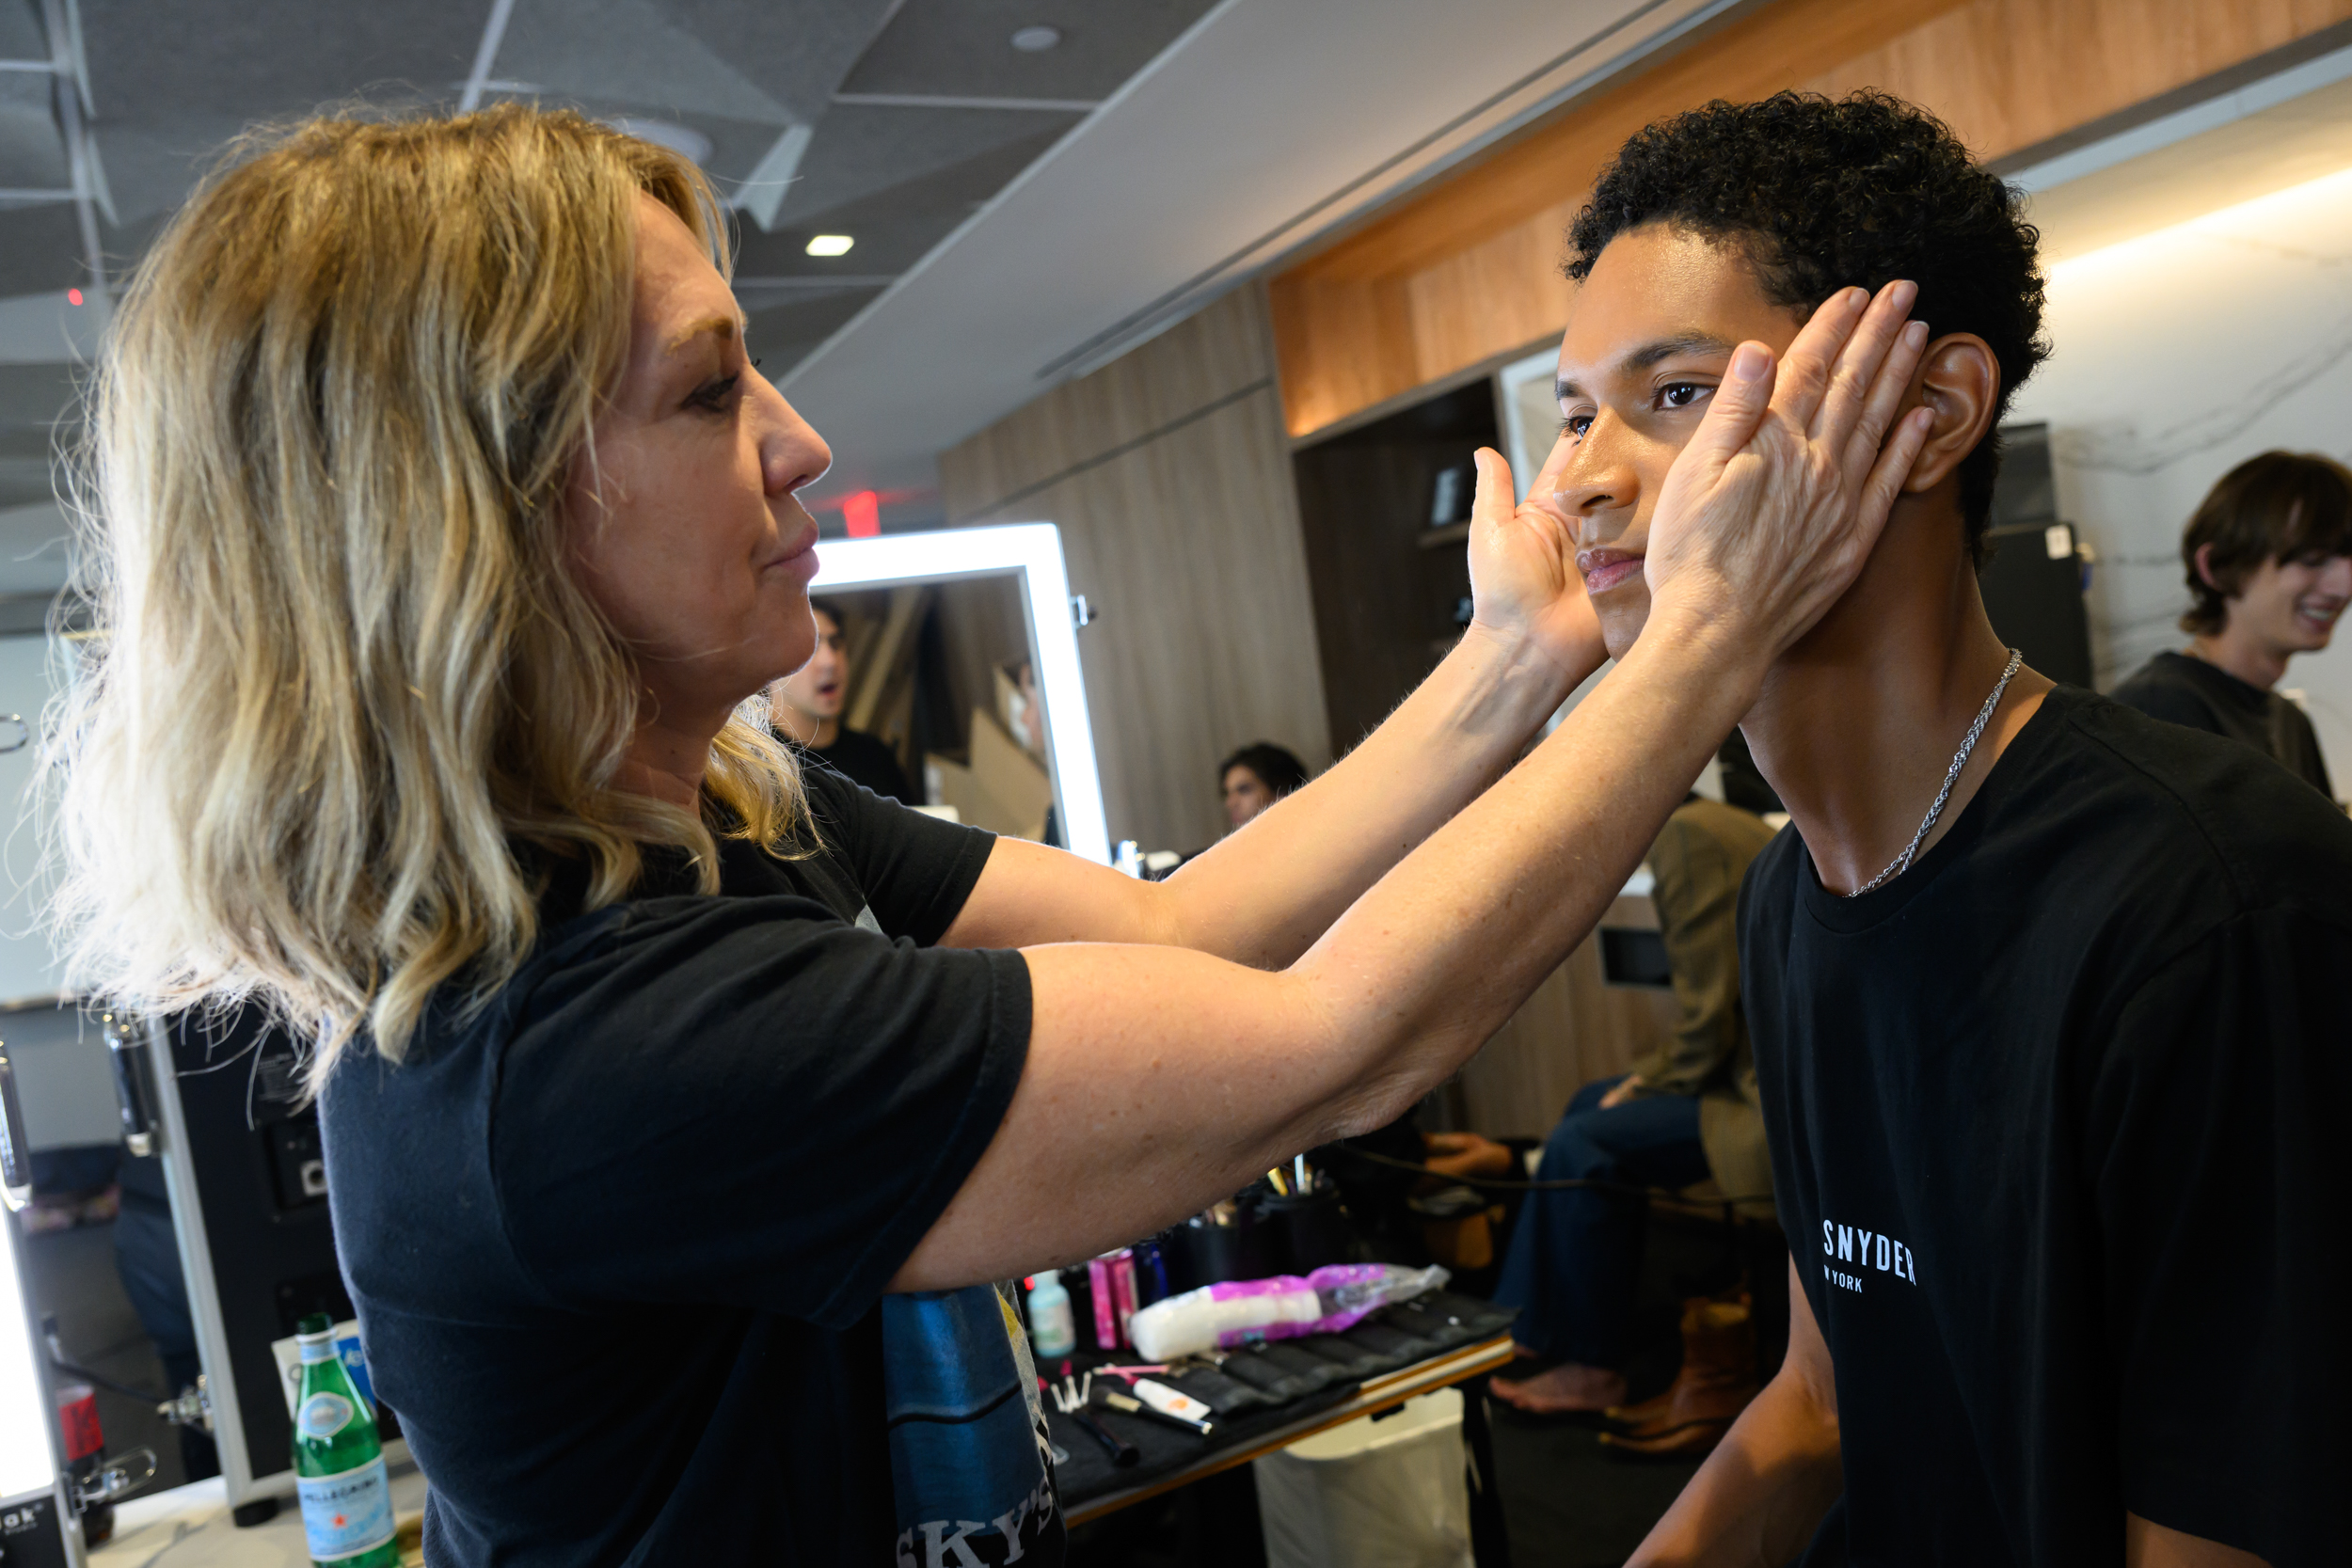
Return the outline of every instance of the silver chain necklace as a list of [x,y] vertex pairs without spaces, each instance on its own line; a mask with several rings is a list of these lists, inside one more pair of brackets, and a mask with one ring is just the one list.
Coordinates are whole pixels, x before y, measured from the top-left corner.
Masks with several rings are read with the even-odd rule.
[[1914,836],[1901,853],[1873,879],[1844,896],[1856,898],[1876,889],[1907,870],[1938,819],[1960,775],[2012,676],[2022,665],[2022,653],[2012,648],[2001,675],[1953,757],[1941,788]]

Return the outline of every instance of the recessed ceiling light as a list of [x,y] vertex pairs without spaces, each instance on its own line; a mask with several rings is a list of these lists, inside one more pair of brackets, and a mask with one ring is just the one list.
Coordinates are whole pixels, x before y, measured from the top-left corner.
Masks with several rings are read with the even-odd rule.
[[1028,53],[1040,53],[1053,49],[1061,41],[1062,33],[1052,25],[1039,24],[1021,28],[1010,35],[1010,44],[1016,50]]
[[845,254],[850,250],[854,243],[852,236],[835,234],[818,234],[809,239],[806,247],[806,254],[818,257],[835,257]]

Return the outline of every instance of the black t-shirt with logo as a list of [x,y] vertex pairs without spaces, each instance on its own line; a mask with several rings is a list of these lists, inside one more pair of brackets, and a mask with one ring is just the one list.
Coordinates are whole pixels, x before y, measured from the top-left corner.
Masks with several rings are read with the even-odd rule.
[[[1033,1377],[991,1289],[886,1298],[884,1287],[961,1185],[998,1128],[1025,1063],[1031,1017],[1027,972],[1019,954],[936,949],[988,860],[992,835],[918,816],[814,765],[804,770],[821,847],[795,860],[723,841],[721,894],[695,895],[675,863],[653,870],[631,900],[574,917],[580,877],[555,879],[546,931],[521,973],[477,1014],[437,1006],[399,1066],[357,1053],[339,1068],[321,1101],[333,1221],[377,1392],[399,1415],[430,1486],[424,1549],[443,1568],[478,1564],[1059,1562],[1062,1528],[1039,1455]],[[911,1472],[896,1412],[921,1405]]]
[[2311,788],[2246,749],[2062,687],[2048,694],[1947,836],[1908,873],[1859,899],[1826,893],[1799,835],[1786,830],[1754,864],[1741,895],[1743,982],[1782,1213],[1796,1268],[1835,1361],[1847,1487],[1804,1562],[2075,1566],[2121,1562],[2123,1513],[2255,1552],[2279,1568],[2344,1560],[2339,1492],[2351,1463],[2352,1341],[2341,1321],[2352,1292],[2334,1143],[2352,1106],[2352,823]]

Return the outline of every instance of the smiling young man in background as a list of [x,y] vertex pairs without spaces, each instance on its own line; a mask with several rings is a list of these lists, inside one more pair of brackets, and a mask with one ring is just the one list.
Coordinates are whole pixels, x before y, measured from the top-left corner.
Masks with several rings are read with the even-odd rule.
[[2275,690],[2293,655],[2324,650],[2352,594],[2352,471],[2327,456],[2273,451],[2232,468],[2208,493],[2185,531],[2181,552],[2193,602],[2180,624],[2193,638],[2185,653],[2162,652],[2113,692],[2115,700],[2158,719],[2208,731],[2253,746],[2332,799],[2330,784],[2313,727],[2297,705]]
[[1756,105],[1715,104],[1637,134],[1600,180],[1571,234],[1575,295],[1559,358],[1563,436],[1536,486],[1576,529],[1584,580],[1613,654],[1630,646],[1649,610],[1643,558],[1661,483],[1725,377],[1735,343],[1789,341],[1812,307],[1848,286],[1915,280],[1915,330],[1930,336],[1909,396],[1934,422],[1871,562],[1821,623],[1777,661],[1741,729],[1793,820],[1747,876],[1740,937],[1746,1006],[1793,1277],[1789,1356],[1635,1557],[1635,1563],[2306,1564],[2342,1560],[2330,1496],[2346,1463],[2352,1357],[2336,1321],[2352,1282],[2325,1172],[2339,1109],[2351,1096],[2352,823],[2264,759],[2025,670],[1988,624],[1977,585],[2006,404],[2043,355],[2036,239],[2010,192],[1933,119],[1890,98],[1781,95]]

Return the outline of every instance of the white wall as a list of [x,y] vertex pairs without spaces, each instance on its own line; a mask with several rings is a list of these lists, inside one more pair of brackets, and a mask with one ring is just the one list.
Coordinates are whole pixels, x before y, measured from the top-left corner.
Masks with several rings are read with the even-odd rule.
[[[2096,684],[2107,689],[2158,650],[2185,643],[2174,621],[2188,601],[2177,548],[2185,519],[2213,483],[2244,458],[2278,447],[2352,459],[2352,169],[2054,265],[2050,272],[2048,326],[2055,355],[2021,394],[2012,418],[2050,423],[2061,514],[2077,524],[2099,554],[2090,596]],[[2281,686],[2302,689],[2339,794],[2352,791],[2352,633],[2323,653],[2296,659]]]

